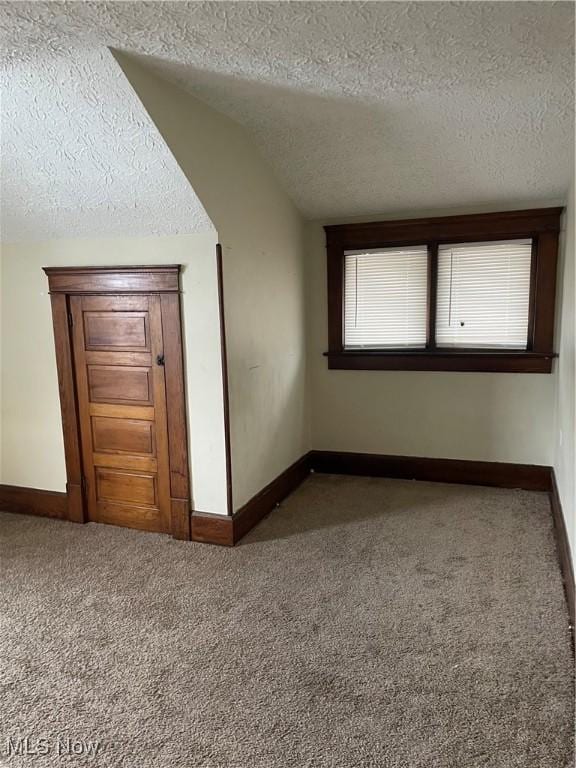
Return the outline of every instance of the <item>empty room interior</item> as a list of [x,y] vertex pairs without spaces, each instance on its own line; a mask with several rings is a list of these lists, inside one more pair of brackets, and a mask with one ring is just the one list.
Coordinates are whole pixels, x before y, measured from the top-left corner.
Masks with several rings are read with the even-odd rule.
[[571,768],[574,764],[574,557],[576,553],[574,131],[574,2],[1,2],[0,505],[0,767],[95,765],[102,768]]

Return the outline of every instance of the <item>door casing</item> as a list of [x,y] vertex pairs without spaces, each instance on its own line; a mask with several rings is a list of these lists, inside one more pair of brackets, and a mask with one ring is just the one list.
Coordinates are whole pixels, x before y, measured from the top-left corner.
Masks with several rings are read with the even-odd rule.
[[153,294],[159,297],[164,344],[164,359],[170,489],[170,532],[175,539],[190,540],[190,487],[181,316],[179,277],[180,265],[156,266],[92,267],[45,267],[44,271],[48,278],[51,301],[62,420],[67,480],[68,520],[87,523],[87,506],[81,445],[79,413],[73,355],[71,297],[77,295],[114,295]]

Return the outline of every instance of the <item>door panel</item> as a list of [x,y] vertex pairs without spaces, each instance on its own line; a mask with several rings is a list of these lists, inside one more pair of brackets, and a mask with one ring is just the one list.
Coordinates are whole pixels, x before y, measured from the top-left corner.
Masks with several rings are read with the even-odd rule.
[[90,402],[123,403],[128,401],[137,404],[143,405],[152,404],[152,386],[150,374],[151,368],[147,367],[114,366],[108,365],[87,365],[87,371]]
[[170,503],[168,447],[164,369],[162,364],[163,342],[159,296],[77,296],[69,298],[73,320],[74,363],[76,372],[83,460],[89,520],[163,532],[170,531]]
[[[99,504],[99,515],[98,522],[113,525],[115,525],[153,532],[159,532],[158,524],[157,511],[152,507],[135,507],[132,505],[125,505],[118,503],[110,503],[102,501]],[[167,532],[162,529],[161,532]]]
[[95,451],[103,452],[125,452],[135,454],[154,454],[154,433],[153,424],[149,421],[103,417],[92,417],[92,427],[93,447]]
[[123,349],[136,350],[149,350],[148,313],[130,312],[84,312],[84,330],[86,350],[101,349],[119,350]]
[[142,474],[98,467],[95,472],[96,480],[96,494],[99,501],[121,502],[141,506],[157,506],[157,496],[155,475],[149,474]]

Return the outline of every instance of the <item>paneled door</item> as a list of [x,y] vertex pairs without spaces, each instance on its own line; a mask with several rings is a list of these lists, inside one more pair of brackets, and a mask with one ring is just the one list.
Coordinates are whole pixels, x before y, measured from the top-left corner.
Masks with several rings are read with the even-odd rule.
[[170,468],[168,446],[167,406],[161,304],[160,295],[70,295],[72,339],[87,514],[88,520],[159,532],[171,531]]

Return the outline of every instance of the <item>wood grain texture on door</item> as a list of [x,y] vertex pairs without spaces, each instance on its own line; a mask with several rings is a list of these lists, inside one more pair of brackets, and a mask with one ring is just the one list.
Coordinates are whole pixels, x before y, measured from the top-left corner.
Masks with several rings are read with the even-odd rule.
[[73,345],[88,515],[88,520],[168,533],[171,529],[170,473],[168,449],[166,387],[163,363],[164,350],[160,296],[150,295],[70,296],[70,304],[73,326]]

